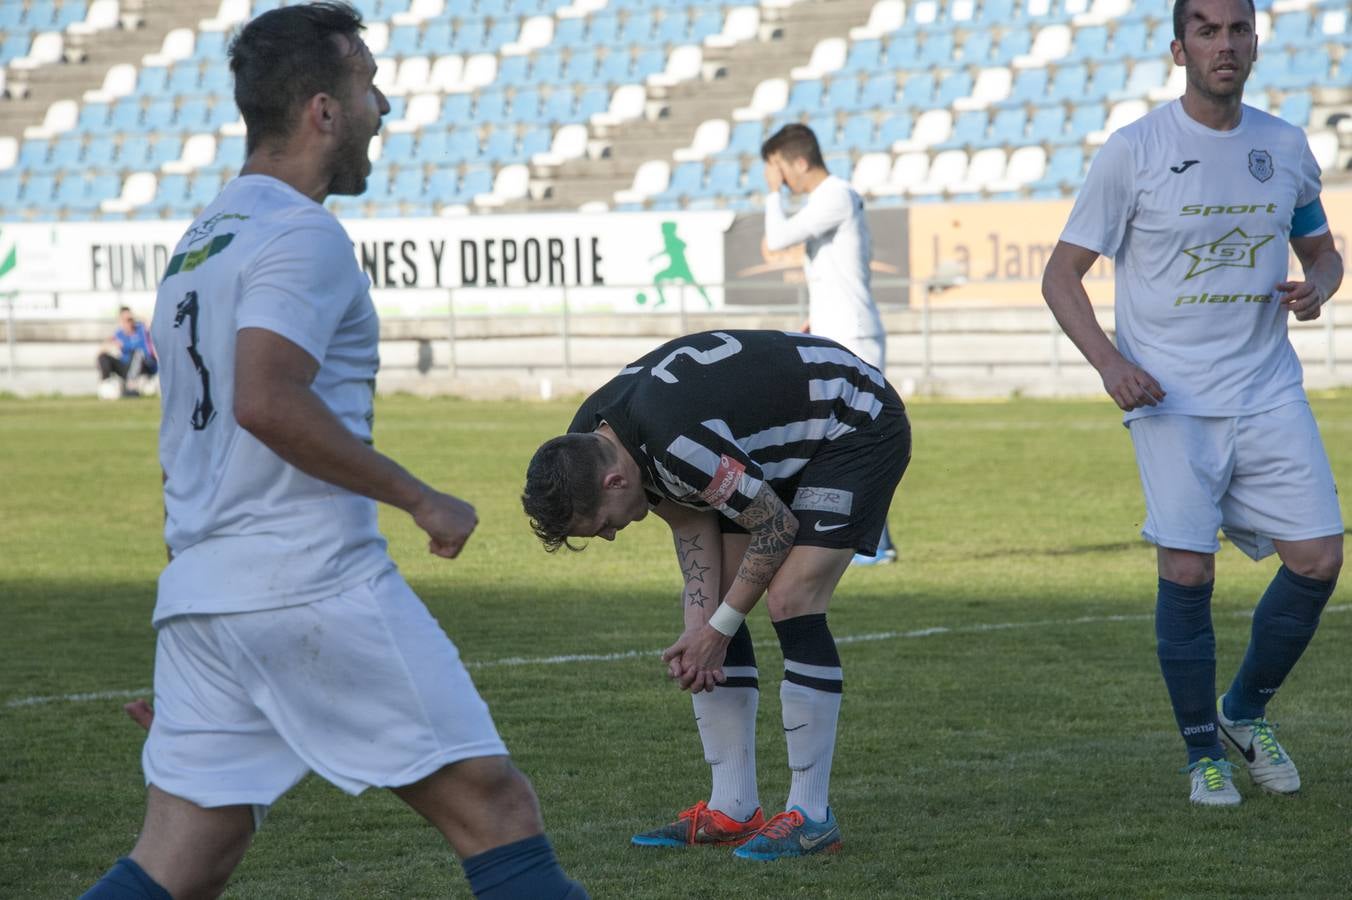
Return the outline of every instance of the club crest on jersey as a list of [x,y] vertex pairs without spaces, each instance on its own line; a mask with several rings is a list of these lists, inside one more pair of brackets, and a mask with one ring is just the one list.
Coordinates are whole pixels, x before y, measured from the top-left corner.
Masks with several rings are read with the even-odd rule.
[[1274,167],[1271,155],[1267,150],[1250,149],[1248,156],[1248,167],[1251,175],[1261,182],[1267,182],[1274,173]]

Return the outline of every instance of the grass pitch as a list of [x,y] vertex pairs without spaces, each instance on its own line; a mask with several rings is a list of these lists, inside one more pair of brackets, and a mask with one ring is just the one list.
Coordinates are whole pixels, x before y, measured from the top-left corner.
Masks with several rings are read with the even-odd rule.
[[[1346,586],[1334,595],[1318,636],[1271,710],[1307,784],[1299,798],[1264,797],[1239,776],[1246,803],[1237,810],[1198,810],[1187,805],[1182,751],[1153,654],[1153,551],[1136,536],[1143,513],[1128,437],[1109,402],[913,403],[915,456],[890,515],[903,555],[897,566],[847,573],[830,615],[847,679],[831,795],[846,841],[840,855],[769,864],[739,862],[722,850],[646,851],[627,846],[630,833],[657,825],[708,792],[689,701],[667,682],[655,654],[679,633],[678,577],[665,528],[656,519],[633,525],[615,545],[596,540],[583,554],[544,554],[528,532],[517,499],[533,447],[565,426],[573,406],[381,398],[376,443],[424,478],[477,504],[482,523],[460,561],[429,558],[418,530],[401,513],[381,511],[394,558],[459,646],[518,764],[534,781],[563,864],[599,898],[752,897],[1347,896],[1352,878],[1352,668],[1352,606]],[[119,711],[125,695],[149,685],[154,647],[149,619],[163,554],[155,447],[156,402],[0,401],[0,897],[74,897],[133,845],[143,806],[139,731]],[[458,867],[439,836],[384,791],[350,799],[313,776],[277,803],[227,892],[229,898],[469,897]],[[1253,564],[1228,545],[1220,552],[1214,608],[1222,689],[1243,654],[1250,612],[1277,563]],[[777,690],[781,658],[763,611],[751,615],[762,677],[759,784],[768,814],[780,810],[788,783]],[[1313,401],[1340,483],[1352,484],[1352,393]]]

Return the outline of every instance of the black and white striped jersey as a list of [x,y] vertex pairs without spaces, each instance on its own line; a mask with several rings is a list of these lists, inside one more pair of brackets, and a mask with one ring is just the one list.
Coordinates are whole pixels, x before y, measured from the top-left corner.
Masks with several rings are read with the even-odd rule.
[[569,432],[590,432],[606,421],[641,468],[651,503],[664,497],[695,508],[713,508],[733,519],[746,509],[766,481],[782,497],[817,451],[829,442],[871,426],[885,407],[901,409],[901,402],[879,372],[829,338],[793,332],[736,330],[696,333],[667,342],[628,366],[586,400],[570,425]]

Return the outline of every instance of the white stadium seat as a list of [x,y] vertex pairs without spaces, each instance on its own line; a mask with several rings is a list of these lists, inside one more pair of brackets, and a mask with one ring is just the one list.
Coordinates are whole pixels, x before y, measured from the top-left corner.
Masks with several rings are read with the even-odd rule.
[[1005,178],[1008,160],[1007,152],[1002,148],[984,148],[973,154],[968,165],[963,181],[950,189],[954,193],[973,193],[992,190],[994,185],[998,184]]
[[204,20],[199,24],[202,31],[228,31],[235,26],[248,20],[251,14],[251,7],[250,0],[221,0],[217,13],[213,18]]
[[463,80],[465,62],[463,57],[457,54],[450,54],[443,56],[439,56],[433,63],[427,84],[429,88],[446,93],[455,92]]
[[142,66],[167,66],[175,62],[191,58],[195,48],[195,31],[187,28],[176,28],[167,33],[163,41],[161,49],[156,53],[143,55],[142,60]]
[[727,119],[707,119],[698,126],[690,146],[673,151],[673,159],[682,162],[703,160],[727,147],[729,141],[731,129]]
[[123,185],[122,192],[119,197],[103,201],[100,206],[103,211],[125,213],[137,207],[145,205],[153,200],[158,184],[157,176],[151,172],[135,172],[128,176]]
[[614,91],[607,111],[593,115],[591,119],[593,125],[610,126],[640,118],[645,112],[647,98],[646,89],[641,85],[627,84],[621,86]]
[[876,186],[874,190],[875,195],[897,196],[904,195],[911,187],[924,181],[928,173],[929,165],[929,155],[921,150],[900,154],[894,161],[886,183]]
[[49,138],[55,135],[69,131],[77,124],[79,112],[79,103],[73,100],[64,99],[55,101],[48,107],[41,125],[26,127],[23,132],[25,137],[40,138]]
[[739,6],[728,9],[722,32],[705,38],[704,45],[713,48],[726,48],[756,37],[760,26],[760,9],[754,6]]
[[427,20],[436,18],[446,11],[445,0],[413,0],[407,11],[397,13],[390,17],[391,23],[395,25],[419,24]]
[[367,24],[363,32],[362,36],[373,56],[379,56],[387,51],[389,40],[389,29],[387,24],[382,22],[373,22]]
[[968,167],[968,154],[962,149],[952,149],[939,152],[931,163],[928,174],[924,181],[910,188],[909,193],[913,195],[936,195],[950,191],[965,180]]
[[953,113],[946,109],[934,109],[923,112],[916,120],[911,138],[896,142],[892,148],[893,152],[902,152],[925,149],[947,140],[952,134]]
[[554,16],[540,15],[528,18],[524,21],[517,41],[504,45],[501,49],[502,55],[525,55],[548,45],[553,41],[554,27]]
[[1138,99],[1123,100],[1113,105],[1109,113],[1103,130],[1090,133],[1086,138],[1086,143],[1095,146],[1102,145],[1113,132],[1135,121],[1145,115],[1149,110],[1149,105],[1146,101]]
[[501,207],[505,203],[526,198],[529,192],[529,168],[521,164],[512,164],[501,167],[496,175],[492,192],[475,196],[474,201],[475,206],[485,208]]
[[[18,150],[18,141],[15,137],[4,136],[0,138],[0,171],[6,170],[12,168],[17,160]],[[0,70],[1,76],[4,70]]]
[[614,199],[617,204],[634,203],[641,203],[648,198],[665,190],[670,183],[670,164],[664,160],[648,160],[641,164],[636,171],[631,188],[615,192]]
[[188,174],[214,162],[217,150],[217,143],[214,134],[198,133],[188,137],[178,160],[167,162],[161,167],[161,171],[167,174]]
[[703,51],[699,45],[682,45],[674,48],[668,56],[667,63],[663,72],[649,76],[646,83],[650,86],[659,87],[668,87],[697,77],[701,74],[703,63]]
[[1012,71],[1005,66],[979,70],[971,95],[964,98],[958,98],[953,104],[953,109],[960,111],[984,109],[1008,97],[1012,86]]
[[539,166],[557,166],[570,159],[580,158],[585,155],[588,143],[589,133],[585,125],[574,123],[559,127],[553,135],[550,151],[543,153],[537,153],[532,159],[533,164]]
[[848,52],[848,43],[844,38],[832,37],[820,40],[815,46],[807,66],[793,67],[789,75],[795,80],[805,80],[818,78],[842,68],[846,60]]
[[403,120],[416,125],[430,125],[439,119],[441,112],[441,94],[428,92],[415,94],[410,96],[403,115]]
[[425,90],[429,81],[431,66],[431,60],[425,56],[411,56],[405,58],[399,63],[396,78],[387,93],[393,96],[401,96]]
[[1311,133],[1308,138],[1311,151],[1320,168],[1327,171],[1333,168],[1337,161],[1339,145],[1339,138],[1336,131],[1322,130]]
[[1052,24],[1040,29],[1035,36],[1029,54],[1015,58],[1014,65],[1018,68],[1033,68],[1043,66],[1052,61],[1063,58],[1069,53],[1072,42],[1071,28],[1063,24]]
[[852,187],[862,194],[871,194],[879,187],[887,183],[892,166],[892,158],[890,154],[882,152],[874,152],[861,155],[854,167],[851,178]]
[[1047,159],[1045,148],[1039,146],[1025,146],[1015,149],[1010,155],[1004,179],[990,186],[992,191],[1016,191],[1027,185],[1039,180],[1045,175]]
[[938,3],[934,0],[920,0],[912,7],[911,20],[916,25],[928,25],[936,21],[938,14]]
[[88,7],[85,19],[68,26],[67,31],[73,35],[87,36],[100,31],[116,28],[119,24],[121,12],[118,0],[94,0]]
[[64,53],[64,40],[60,32],[49,31],[38,33],[34,38],[26,56],[10,60],[9,67],[14,70],[29,70],[61,61]]
[[466,59],[461,90],[475,90],[490,84],[497,78],[497,55],[492,53],[481,53],[472,55]]
[[788,81],[783,78],[772,78],[761,81],[754,89],[751,102],[748,106],[734,110],[732,118],[736,121],[754,121],[767,117],[784,108],[787,103],[790,91]]
[[878,39],[901,28],[905,20],[905,5],[903,0],[878,0],[871,9],[868,21],[865,25],[852,28],[848,36],[853,40]]

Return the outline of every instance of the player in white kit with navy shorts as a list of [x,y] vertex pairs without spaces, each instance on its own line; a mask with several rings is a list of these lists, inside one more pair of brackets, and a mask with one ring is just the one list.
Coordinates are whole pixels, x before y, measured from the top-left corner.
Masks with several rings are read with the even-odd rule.
[[[1126,413],[1148,511],[1142,535],[1158,547],[1156,630],[1159,662],[1187,752],[1191,802],[1212,807],[1241,803],[1224,746],[1233,749],[1256,785],[1276,794],[1295,793],[1301,778],[1266,717],[1266,707],[1312,638],[1341,568],[1343,526],[1337,493],[1319,432],[1302,388],[1302,369],[1287,334],[1287,319],[1312,320],[1341,284],[1343,269],[1320,200],[1320,172],[1301,130],[1241,102],[1243,85],[1258,53],[1250,0],[1181,0],[1174,5],[1174,60],[1188,71],[1185,95],[1112,134],[1095,159],[1044,275],[1043,294],[1064,330],[1100,373],[1106,390]],[[1229,688],[1218,701],[1215,694],[1215,642],[1210,613],[1218,530],[1254,560],[1277,553],[1283,563],[1255,610],[1249,648]],[[1116,348],[1097,325],[1081,281],[1100,254],[1116,262]],[[1288,245],[1301,263],[1305,280],[1288,280]]]

